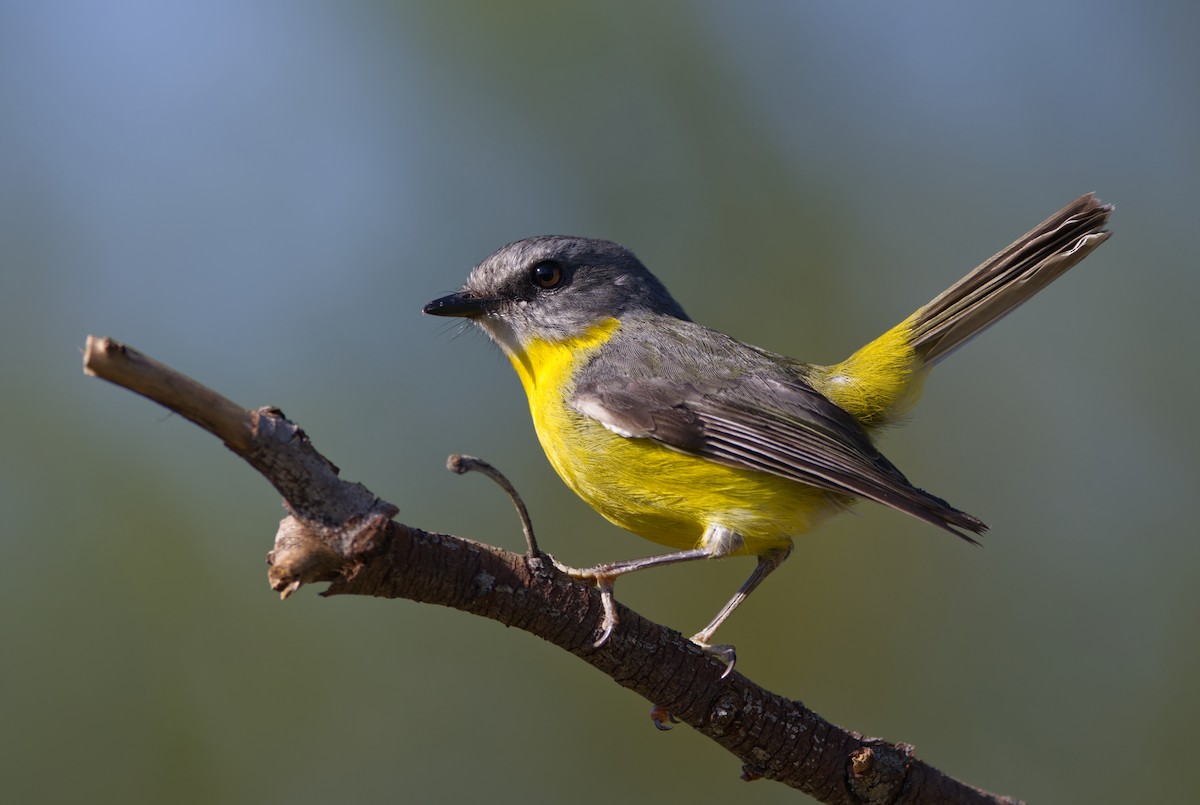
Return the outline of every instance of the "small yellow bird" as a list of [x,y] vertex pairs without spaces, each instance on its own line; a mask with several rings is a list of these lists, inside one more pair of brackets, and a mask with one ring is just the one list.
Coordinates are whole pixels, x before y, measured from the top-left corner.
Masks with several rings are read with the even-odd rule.
[[1067,271],[1110,236],[1103,228],[1113,209],[1088,194],[1079,198],[844,361],[830,366],[811,365],[755,347],[691,321],[659,280],[626,248],[608,241],[562,236],[535,237],[507,245],[476,266],[461,291],[426,304],[425,314],[466,317],[483,329],[509,357],[527,394],[535,428],[548,459],[565,483],[609,521],[676,552],[581,569],[561,567],[571,575],[598,584],[606,612],[596,646],[608,639],[617,622],[612,590],[616,577],[667,563],[753,554],[759,561],[747,581],[693,641],[733,667],[733,646],[710,646],[712,635],[747,595],[791,553],[793,539],[863,497],[897,509],[972,542],[986,527],[979,519],[912,485],[873,445],[870,434],[904,413],[918,399],[928,369]]

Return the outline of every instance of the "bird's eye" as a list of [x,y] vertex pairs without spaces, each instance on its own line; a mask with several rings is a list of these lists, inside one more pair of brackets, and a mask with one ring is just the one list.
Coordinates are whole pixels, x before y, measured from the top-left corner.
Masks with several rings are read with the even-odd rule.
[[561,284],[563,277],[563,270],[561,265],[554,261],[542,261],[533,266],[531,270],[531,278],[534,284],[543,289],[552,289]]

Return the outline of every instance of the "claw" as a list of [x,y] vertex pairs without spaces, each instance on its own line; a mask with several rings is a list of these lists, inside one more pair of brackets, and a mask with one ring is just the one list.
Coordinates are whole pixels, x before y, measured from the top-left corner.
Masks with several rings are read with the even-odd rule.
[[597,640],[593,644],[594,648],[599,648],[607,642],[618,622],[613,591],[613,583],[611,579],[597,579],[597,585],[600,590],[603,609],[603,619]]
[[594,582],[600,591],[603,610],[603,617],[597,638],[593,644],[593,648],[599,648],[607,642],[619,621],[617,614],[613,590],[614,583],[619,574],[611,575],[600,572],[602,566],[584,569],[575,568],[564,564],[550,556],[555,568],[572,578],[581,580]]
[[677,718],[665,708],[660,705],[654,705],[651,709],[650,716],[654,724],[655,728],[661,731],[667,731],[671,730],[674,724],[679,723],[679,719]]
[[703,640],[704,635],[701,633],[691,638],[691,642],[695,644],[705,653],[724,663],[726,667],[720,678],[726,679],[733,671],[736,663],[736,654],[735,647],[730,644],[709,645]]

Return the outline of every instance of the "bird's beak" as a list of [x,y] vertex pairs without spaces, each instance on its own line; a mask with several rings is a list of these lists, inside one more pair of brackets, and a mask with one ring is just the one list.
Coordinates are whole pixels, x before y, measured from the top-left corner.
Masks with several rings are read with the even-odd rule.
[[462,291],[433,300],[424,306],[423,312],[430,315],[461,317],[474,319],[484,315],[492,309],[495,300],[479,296],[468,291]]

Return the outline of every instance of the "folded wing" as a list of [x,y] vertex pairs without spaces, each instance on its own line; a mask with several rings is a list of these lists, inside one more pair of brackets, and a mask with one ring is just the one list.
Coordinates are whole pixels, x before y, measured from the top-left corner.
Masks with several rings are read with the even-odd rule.
[[[866,433],[852,417],[779,364],[769,360],[742,368],[725,365],[724,351],[694,350],[712,362],[695,371],[655,355],[650,362],[637,360],[637,346],[626,346],[615,364],[635,371],[608,372],[603,365],[588,367],[578,379],[572,403],[576,410],[624,437],[652,439],[670,448],[730,466],[763,472],[829,491],[869,499],[919,518],[974,543],[968,532],[979,534],[987,528],[981,521],[916,487],[872,445]],[[635,370],[646,363],[654,364],[654,373]],[[693,325],[703,337],[719,335]]]

